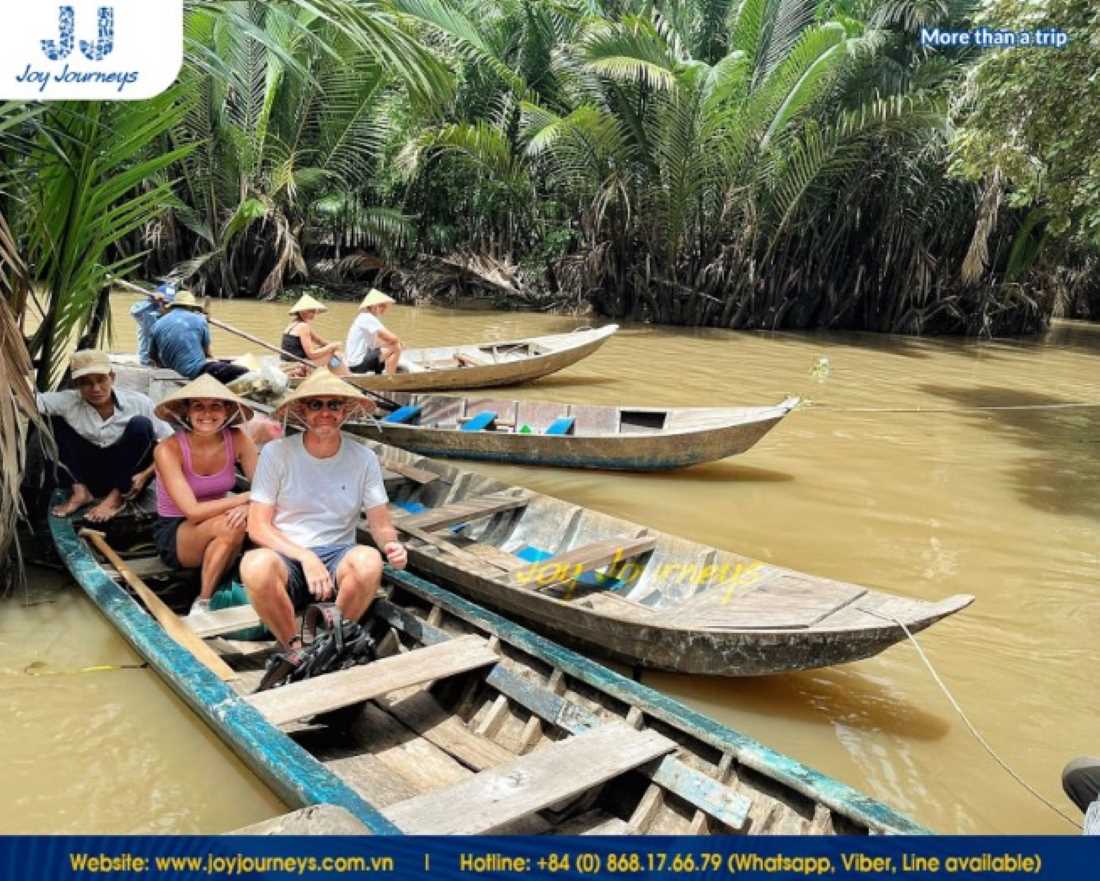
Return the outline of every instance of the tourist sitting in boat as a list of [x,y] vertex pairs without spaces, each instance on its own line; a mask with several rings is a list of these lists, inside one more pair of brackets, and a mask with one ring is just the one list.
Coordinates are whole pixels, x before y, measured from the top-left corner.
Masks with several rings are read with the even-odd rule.
[[295,633],[295,612],[314,602],[334,600],[343,617],[358,622],[371,603],[381,582],[382,558],[376,549],[356,544],[356,528],[365,509],[371,535],[392,566],[403,569],[408,558],[390,518],[380,465],[373,451],[340,433],[343,422],[374,408],[368,399],[358,390],[321,367],[288,395],[276,410],[276,418],[294,420],[305,432],[266,444],[262,451],[252,487],[248,535],[260,548],[247,552],[241,563],[241,577],[256,613],[293,659],[301,645]]
[[1074,759],[1063,769],[1062,780],[1063,788],[1067,795],[1085,814],[1084,833],[1088,835],[1100,835],[1100,758],[1087,756]]
[[40,412],[49,417],[61,467],[57,475],[62,488],[72,487],[68,500],[52,509],[52,514],[66,517],[97,499],[101,500],[85,516],[92,522],[106,522],[120,512],[127,499],[139,495],[153,475],[153,453],[157,438],[170,436],[172,428],[155,417],[152,399],[142,393],[114,388],[115,375],[106,352],[82,349],[73,354],[70,363],[70,374],[76,389],[37,394],[37,405]]
[[253,414],[251,409],[212,376],[202,375],[164,399],[156,408],[156,415],[180,426],[173,436],[159,444],[155,452],[158,520],[154,530],[159,557],[173,569],[201,567],[200,590],[192,611],[204,611],[225,573],[237,559],[247,534],[250,493],[230,494],[236,483],[237,466],[250,480],[255,471],[258,455],[257,447],[242,426]]
[[190,291],[179,291],[167,307],[168,312],[155,323],[152,334],[151,358],[156,364],[173,370],[189,380],[208,373],[221,383],[229,383],[248,372],[247,368],[223,360],[213,359],[210,354],[211,342],[209,327],[203,308]]
[[359,314],[351,326],[346,341],[346,347],[348,369],[354,374],[381,373],[393,374],[397,372],[402,346],[398,337],[385,328],[380,318],[394,300],[377,289],[371,289],[359,306]]
[[289,361],[296,359],[308,361],[315,367],[328,367],[338,374],[346,374],[346,369],[339,357],[342,347],[339,342],[328,342],[312,328],[312,322],[318,314],[327,310],[326,305],[307,294],[301,297],[288,313],[295,318],[283,332],[280,347],[283,351],[282,360]]
[[139,362],[145,366],[153,366],[153,361],[151,355],[152,333],[157,320],[166,313],[168,304],[174,299],[175,289],[173,285],[161,284],[144,299],[139,301],[132,306],[130,312],[137,324],[137,351]]

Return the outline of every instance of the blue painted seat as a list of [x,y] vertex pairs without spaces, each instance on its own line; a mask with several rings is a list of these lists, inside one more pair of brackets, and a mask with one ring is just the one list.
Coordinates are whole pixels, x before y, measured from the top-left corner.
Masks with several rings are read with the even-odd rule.
[[488,429],[496,418],[497,414],[492,411],[483,411],[469,419],[461,428],[462,431],[478,431]]
[[422,410],[422,406],[418,405],[407,405],[398,409],[383,418],[382,422],[395,424],[408,422],[415,418]]
[[545,434],[550,435],[562,435],[571,434],[575,420],[573,417],[563,417],[557,419],[546,429]]

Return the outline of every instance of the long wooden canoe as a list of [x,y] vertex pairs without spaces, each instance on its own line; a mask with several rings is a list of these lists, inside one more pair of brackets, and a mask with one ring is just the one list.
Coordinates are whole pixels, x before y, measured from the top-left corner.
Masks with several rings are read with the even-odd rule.
[[962,593],[934,603],[794,571],[665,533],[379,443],[364,440],[386,461],[439,475],[435,481],[401,484],[391,495],[391,506],[415,569],[556,638],[644,667],[692,673],[747,676],[823,667],[871,657],[906,637],[903,625],[914,633],[968,606],[975,598]]
[[797,405],[799,398],[791,397],[771,407],[686,408],[630,407],[567,404],[474,397],[397,393],[390,396],[403,407],[392,414],[345,426],[352,433],[427,456],[552,466],[631,470],[662,470],[709,462],[739,454],[750,448]]
[[400,362],[409,370],[392,375],[367,374],[350,377],[350,381],[362,388],[383,392],[464,389],[517,384],[539,378],[566,368],[595,352],[619,328],[614,324],[594,329],[579,329],[573,332],[520,339],[441,347],[405,349]]
[[[272,790],[293,808],[330,803],[348,811],[374,834],[518,833],[619,834],[924,834],[928,831],[881,803],[678,703],[414,575],[387,571],[388,598],[375,601],[371,621],[383,657],[373,663],[254,695],[269,644],[239,642],[217,635],[257,620],[248,606],[183,619],[186,626],[218,652],[229,673],[223,679],[168,634],[116,580],[120,577],[76,533],[69,519],[50,519],[55,546],[81,587],[155,671]],[[363,703],[339,729],[327,726],[317,714]],[[153,581],[159,560],[137,559],[124,565]]]

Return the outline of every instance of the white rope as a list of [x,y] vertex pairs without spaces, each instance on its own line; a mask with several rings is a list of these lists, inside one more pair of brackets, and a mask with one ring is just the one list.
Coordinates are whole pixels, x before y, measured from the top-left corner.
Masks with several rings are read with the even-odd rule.
[[912,643],[935,681],[975,738],[1004,770],[1041,802],[1080,831],[1083,825],[1065,813],[1058,807],[1047,799],[1029,784],[1004,761],[977,730],[937,673],[914,636],[903,622],[892,616],[886,616],[872,610],[862,608],[859,610],[884,620],[891,621],[901,628]]
[[907,408],[852,408],[834,407],[826,404],[820,405],[810,404],[797,409],[804,410],[822,410],[832,412],[871,413],[939,413],[989,411],[1015,411],[1095,408],[1100,406],[1100,402],[1076,402],[1072,403],[1060,403],[1025,405],[1001,405],[941,408],[925,408],[921,407]]

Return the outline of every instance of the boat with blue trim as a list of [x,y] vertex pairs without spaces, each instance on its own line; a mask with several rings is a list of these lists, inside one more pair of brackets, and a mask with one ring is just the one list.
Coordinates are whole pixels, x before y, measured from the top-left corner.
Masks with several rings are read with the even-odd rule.
[[[50,518],[54,546],[81,587],[144,659],[244,762],[292,808],[331,804],[347,810],[374,834],[530,834],[923,834],[928,831],[894,810],[677,702],[410,573],[386,571],[385,598],[375,601],[368,623],[379,643],[379,661],[255,693],[271,643],[236,640],[225,635],[258,620],[247,605],[160,623],[121,584],[146,585],[171,574],[154,558],[121,558],[90,533],[78,534],[71,519]],[[124,518],[112,526],[112,544],[148,539],[148,523]],[[184,646],[202,638],[198,654]]]
[[346,424],[346,431],[426,456],[545,466],[644,471],[673,469],[718,460],[746,452],[800,403],[793,396],[771,407],[659,408],[569,404],[469,396],[463,397],[398,392],[389,395],[398,408],[382,417]]

